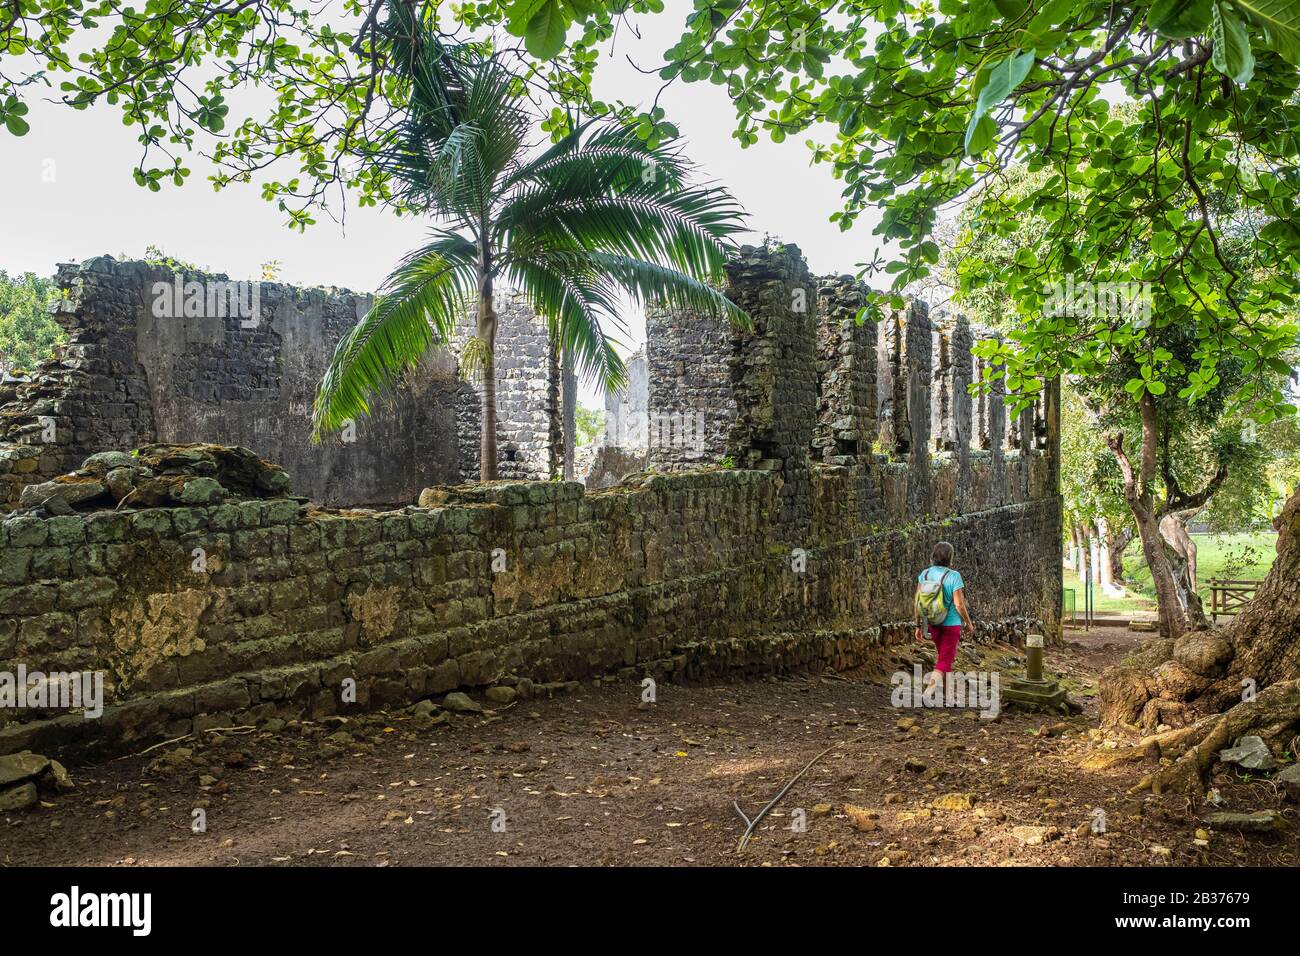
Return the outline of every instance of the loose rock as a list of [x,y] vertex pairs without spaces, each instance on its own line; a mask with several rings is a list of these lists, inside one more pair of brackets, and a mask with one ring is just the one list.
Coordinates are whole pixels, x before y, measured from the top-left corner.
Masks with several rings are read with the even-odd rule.
[[482,706],[462,692],[453,692],[446,695],[442,702],[442,708],[455,713],[478,713],[482,712]]
[[0,812],[10,812],[22,810],[35,806],[38,801],[38,796],[35,784],[29,781],[14,787],[0,790]]
[[41,774],[49,767],[50,761],[45,757],[26,751],[18,753],[0,757],[0,787],[6,786],[35,778]]
[[931,805],[934,809],[954,812],[971,810],[977,798],[974,793],[949,793],[936,798]]
[[1300,802],[1300,764],[1292,764],[1281,771],[1275,779],[1284,786],[1288,799],[1294,802]]
[[1251,833],[1273,833],[1287,828],[1289,824],[1279,811],[1271,809],[1249,813],[1220,812],[1209,814],[1204,821],[1212,827],[1226,828]]
[[1277,765],[1267,746],[1260,737],[1253,735],[1240,737],[1234,747],[1220,751],[1219,758],[1221,762],[1237,765],[1245,769],[1268,771]]

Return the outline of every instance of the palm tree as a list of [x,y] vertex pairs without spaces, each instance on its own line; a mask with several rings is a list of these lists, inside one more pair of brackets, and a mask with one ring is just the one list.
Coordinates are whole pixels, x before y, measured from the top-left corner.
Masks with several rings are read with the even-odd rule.
[[745,322],[745,314],[716,288],[733,235],[742,229],[740,208],[724,188],[688,184],[689,165],[674,148],[647,146],[630,130],[616,123],[583,122],[557,143],[539,152],[525,143],[530,123],[517,80],[496,61],[466,46],[443,45],[430,30],[412,22],[404,4],[392,4],[388,28],[396,68],[411,80],[410,105],[384,161],[396,185],[395,201],[431,213],[441,221],[426,244],[407,257],[388,277],[373,307],[339,344],[316,397],[312,424],[317,438],[368,412],[371,398],[417,367],[426,350],[451,342],[458,316],[475,306],[478,332],[464,350],[482,372],[480,480],[496,479],[495,297],[498,280],[515,288],[546,323],[552,342],[583,375],[611,389],[622,385],[626,371],[601,323],[624,328],[618,314],[621,291],[637,302],[658,302]]

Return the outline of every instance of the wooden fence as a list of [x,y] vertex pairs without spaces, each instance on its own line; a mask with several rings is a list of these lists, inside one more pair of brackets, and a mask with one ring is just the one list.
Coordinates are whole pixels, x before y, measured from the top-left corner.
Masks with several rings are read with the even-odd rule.
[[1211,599],[1210,613],[1213,621],[1217,621],[1218,615],[1235,615],[1251,599],[1263,581],[1257,580],[1212,578],[1209,582]]

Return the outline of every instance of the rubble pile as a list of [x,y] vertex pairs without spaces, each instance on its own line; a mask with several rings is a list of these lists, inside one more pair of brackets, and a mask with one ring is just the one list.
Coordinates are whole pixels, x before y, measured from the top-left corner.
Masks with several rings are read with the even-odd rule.
[[112,507],[137,508],[214,505],[230,498],[273,498],[289,496],[289,476],[278,466],[264,460],[247,448],[197,443],[193,444],[150,444],[130,453],[113,451],[91,454],[76,471],[23,487],[19,504],[21,510],[55,516]]

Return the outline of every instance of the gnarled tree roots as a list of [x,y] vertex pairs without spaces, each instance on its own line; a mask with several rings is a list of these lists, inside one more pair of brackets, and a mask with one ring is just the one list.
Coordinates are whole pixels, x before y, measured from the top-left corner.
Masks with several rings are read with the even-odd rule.
[[1149,791],[1158,795],[1165,792],[1202,792],[1206,777],[1218,754],[1245,734],[1255,734],[1268,743],[1290,741],[1300,721],[1300,678],[1272,685],[1259,693],[1256,699],[1239,703],[1223,713],[1205,717],[1188,727],[1168,731],[1143,741],[1143,746],[1158,745],[1161,756],[1178,755],[1174,762],[1147,776],[1129,792]]

